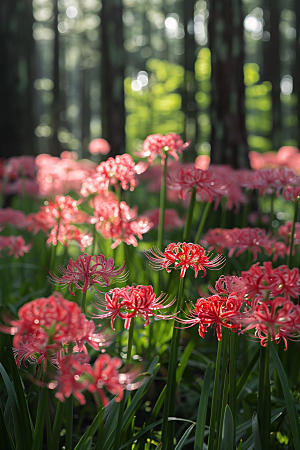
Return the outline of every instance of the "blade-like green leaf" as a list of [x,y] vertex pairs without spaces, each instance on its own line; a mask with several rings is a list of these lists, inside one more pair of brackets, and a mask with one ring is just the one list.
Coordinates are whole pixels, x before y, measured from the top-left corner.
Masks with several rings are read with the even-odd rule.
[[230,408],[229,405],[226,405],[223,423],[222,433],[221,450],[226,450],[227,448],[232,449],[233,449],[234,441],[234,423],[232,413]]
[[176,383],[179,384],[184,371],[186,367],[191,354],[193,350],[195,345],[195,341],[194,340],[190,340],[183,353],[181,357],[180,362],[177,368],[176,375]]
[[271,351],[271,355],[275,365],[281,384],[284,396],[289,418],[295,450],[300,450],[300,431],[299,427],[298,416],[296,410],[294,401],[290,392],[289,385],[286,377],[285,372],[277,353],[273,345],[270,346]]
[[195,426],[196,425],[195,423],[191,425],[185,432],[176,446],[174,450],[181,450],[183,447],[185,443],[191,432]]
[[255,449],[258,450],[262,450],[259,427],[258,420],[256,412],[253,414],[252,421],[252,426],[254,441]]
[[0,429],[1,443],[1,447],[2,445],[4,449],[9,450],[14,450],[15,448],[13,444],[12,439],[8,430],[7,429],[2,412],[1,407],[0,410]]
[[161,441],[156,448],[155,450],[162,450],[163,447],[163,443]]
[[207,411],[207,407],[209,395],[209,388],[212,376],[213,371],[212,364],[209,364],[206,370],[203,383],[198,410],[196,428],[195,437],[194,450],[201,450],[203,446],[204,435],[206,419]]
[[8,395],[11,404],[11,408],[13,417],[15,433],[16,446],[16,450],[20,450],[24,448],[22,436],[22,425],[20,413],[18,405],[16,393],[12,384],[5,369],[0,362],[0,372],[3,378]]
[[237,383],[236,394],[237,398],[239,398],[246,383],[248,378],[252,372],[259,358],[259,348],[258,348],[248,365],[239,379]]
[[77,444],[74,450],[86,450],[90,448],[92,443],[92,438],[96,432],[99,426],[99,424],[103,417],[104,412],[104,408],[102,408],[97,414],[91,425],[81,438]]

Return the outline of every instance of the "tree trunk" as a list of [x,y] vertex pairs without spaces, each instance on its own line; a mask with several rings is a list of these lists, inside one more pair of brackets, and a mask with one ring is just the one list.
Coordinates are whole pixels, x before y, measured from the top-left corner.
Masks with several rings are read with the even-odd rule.
[[248,167],[249,163],[248,156],[247,134],[245,124],[245,92],[243,67],[244,63],[243,24],[242,4],[241,0],[229,0],[225,2],[221,0],[210,0],[210,6],[208,27],[212,72],[211,78],[212,86],[211,119],[211,161],[216,164],[229,164],[235,168]]

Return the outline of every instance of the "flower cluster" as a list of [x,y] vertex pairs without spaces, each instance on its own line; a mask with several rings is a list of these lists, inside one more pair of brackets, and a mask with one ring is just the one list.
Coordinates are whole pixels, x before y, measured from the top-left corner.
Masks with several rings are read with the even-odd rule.
[[187,269],[190,267],[195,271],[195,277],[197,277],[199,271],[203,271],[205,276],[206,272],[206,268],[212,269],[224,267],[225,259],[222,255],[218,255],[211,259],[209,254],[200,245],[191,243],[170,243],[163,253],[158,248],[154,247],[144,252],[147,257],[150,261],[150,265],[153,269],[158,270],[166,269],[167,272],[171,272],[171,268],[175,269],[180,268],[181,270],[180,277],[184,277]]
[[8,254],[9,256],[14,255],[15,258],[18,258],[20,256],[24,256],[24,253],[28,253],[33,245],[31,243],[27,244],[26,245],[24,239],[21,235],[17,236],[12,235],[10,236],[0,236],[0,253],[4,250],[9,250]]
[[[109,291],[109,293],[105,294],[105,299],[100,298],[100,302],[95,305],[102,314],[95,314],[93,318],[102,318],[100,319],[111,317],[111,328],[114,329],[114,321],[117,316],[125,320],[124,328],[129,329],[131,320],[134,316],[139,316],[145,318],[145,326],[149,325],[149,316],[153,316],[164,319],[173,317],[174,316],[163,315],[160,311],[169,307],[176,301],[175,297],[170,303],[166,304],[164,303],[169,299],[165,294],[161,294],[157,299],[152,287],[153,286],[147,286],[140,285],[136,286],[127,286],[123,288],[116,288]],[[100,309],[105,307],[106,311],[102,309]]]
[[96,289],[96,286],[108,286],[114,282],[126,279],[128,274],[125,270],[125,261],[120,268],[115,268],[114,261],[112,258],[105,259],[104,255],[95,256],[91,256],[87,254],[82,254],[75,262],[71,257],[66,268],[62,265],[57,268],[62,275],[61,278],[51,273],[50,281],[65,286],[69,286],[69,291],[72,295],[76,295],[71,289],[73,284],[84,293],[92,284]]
[[190,143],[188,142],[184,144],[180,136],[175,133],[169,133],[164,136],[160,134],[149,135],[146,139],[143,144],[143,150],[135,154],[141,158],[148,157],[148,163],[151,165],[156,158],[160,155],[162,164],[163,164],[167,154],[172,156],[177,162],[179,158],[178,155],[182,154],[182,151],[188,148]]

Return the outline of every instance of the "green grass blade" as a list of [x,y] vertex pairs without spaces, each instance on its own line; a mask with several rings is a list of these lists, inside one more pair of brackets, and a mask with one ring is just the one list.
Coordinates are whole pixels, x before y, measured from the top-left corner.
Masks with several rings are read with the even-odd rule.
[[24,448],[22,436],[22,425],[19,407],[15,390],[13,384],[12,384],[6,371],[2,364],[0,362],[0,372],[3,378],[9,399],[11,404],[11,408],[13,417],[15,433],[16,446],[16,450],[20,450]]
[[184,351],[180,360],[180,362],[177,368],[176,375],[176,383],[179,384],[182,377],[184,371],[186,367],[191,354],[195,346],[195,342],[194,340],[190,340]]
[[295,404],[291,394],[285,372],[280,360],[275,349],[273,345],[270,346],[271,351],[271,355],[275,365],[281,384],[284,396],[288,414],[291,428],[294,445],[294,450],[300,450],[300,434],[298,418],[296,411]]
[[[74,450],[86,450],[89,448],[91,448],[92,438],[96,432],[99,426],[100,421],[103,419],[104,409],[103,407],[97,414],[91,425],[81,438],[77,444]],[[89,447],[87,447],[87,446],[90,441]]]
[[261,443],[259,426],[257,414],[255,413],[253,414],[252,423],[252,429],[253,433],[255,450],[262,450],[262,446]]
[[14,450],[15,448],[10,434],[8,430],[7,429],[4,419],[1,408],[0,409],[0,429],[1,443],[1,447],[2,445],[4,449],[9,450]]
[[185,443],[191,432],[195,426],[196,425],[195,423],[191,425],[190,426],[185,432],[176,446],[174,450],[181,450],[183,447]]
[[203,444],[205,427],[207,411],[207,407],[209,395],[209,389],[213,372],[212,365],[213,364],[209,364],[206,370],[202,387],[197,417],[195,437],[194,450],[202,450]]
[[221,446],[221,450],[233,449],[234,443],[234,422],[231,410],[229,406],[230,405],[226,405],[223,423],[222,436]]

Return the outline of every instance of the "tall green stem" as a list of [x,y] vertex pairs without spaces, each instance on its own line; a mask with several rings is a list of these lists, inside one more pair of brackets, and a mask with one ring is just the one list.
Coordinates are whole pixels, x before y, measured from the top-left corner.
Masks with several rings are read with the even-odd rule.
[[[236,369],[235,365],[236,359],[236,334],[232,332],[230,332],[230,341],[229,345],[230,349],[229,362],[229,406],[231,410],[233,416],[234,424],[234,432],[235,434],[236,426]],[[234,442],[235,440],[235,435],[234,437]]]
[[72,450],[72,445],[73,425],[73,395],[71,395],[66,401],[66,435],[65,450]]
[[[177,364],[179,343],[180,335],[180,328],[174,327],[173,330],[173,335],[171,339],[171,344],[170,357],[168,369],[166,392],[166,397],[163,414],[162,431],[162,440],[165,450],[169,450],[173,449],[173,439],[174,435],[173,430],[173,424],[168,424],[168,419],[170,415],[174,415],[175,409],[176,380],[176,368]],[[184,278],[180,278],[178,292],[177,300],[178,304],[178,310],[181,310],[183,306],[183,294]]]
[[270,380],[269,375],[270,353],[270,336],[266,347],[261,347],[260,353],[259,379],[257,412],[262,448],[265,450],[270,450],[270,420],[271,416],[270,411]]
[[167,165],[168,155],[166,152],[166,156],[164,162],[161,180],[160,200],[160,204],[159,221],[158,232],[157,247],[161,250],[163,245],[164,229],[165,204],[166,200],[166,187]]
[[48,406],[48,387],[43,387],[42,390],[40,401],[38,407],[33,440],[32,450],[38,450],[41,448],[43,439],[44,424],[45,418],[45,413],[46,409]]
[[195,241],[196,245],[198,243],[201,237],[209,212],[211,208],[211,203],[206,203],[204,211],[203,210],[202,214],[198,229],[196,234]]
[[192,193],[190,201],[189,208],[187,216],[184,230],[183,235],[183,242],[189,242],[191,229],[193,216],[194,209],[195,205],[196,193],[196,187],[194,186],[192,190]]
[[298,211],[298,203],[300,199],[300,198],[297,198],[297,200],[295,200],[294,214],[293,221],[292,230],[290,240],[290,245],[289,254],[287,258],[287,266],[290,268],[291,261],[294,244],[295,225],[296,221],[297,223]]
[[82,311],[85,315],[86,311],[86,298],[87,292],[86,290],[83,294],[82,292]]
[[215,434],[216,423],[217,409],[218,395],[219,385],[219,380],[221,363],[222,345],[222,341],[218,341],[218,345],[216,361],[216,365],[214,385],[213,391],[212,404],[210,422],[209,432],[208,445],[208,450],[213,450],[214,448]]
[[[121,438],[122,426],[125,403],[125,392],[120,403],[119,409],[118,420],[115,435],[115,440],[113,450],[119,450],[120,446]],[[132,348],[133,342],[134,322],[134,318],[132,318],[129,330],[127,351],[126,364],[129,364],[131,361]]]

